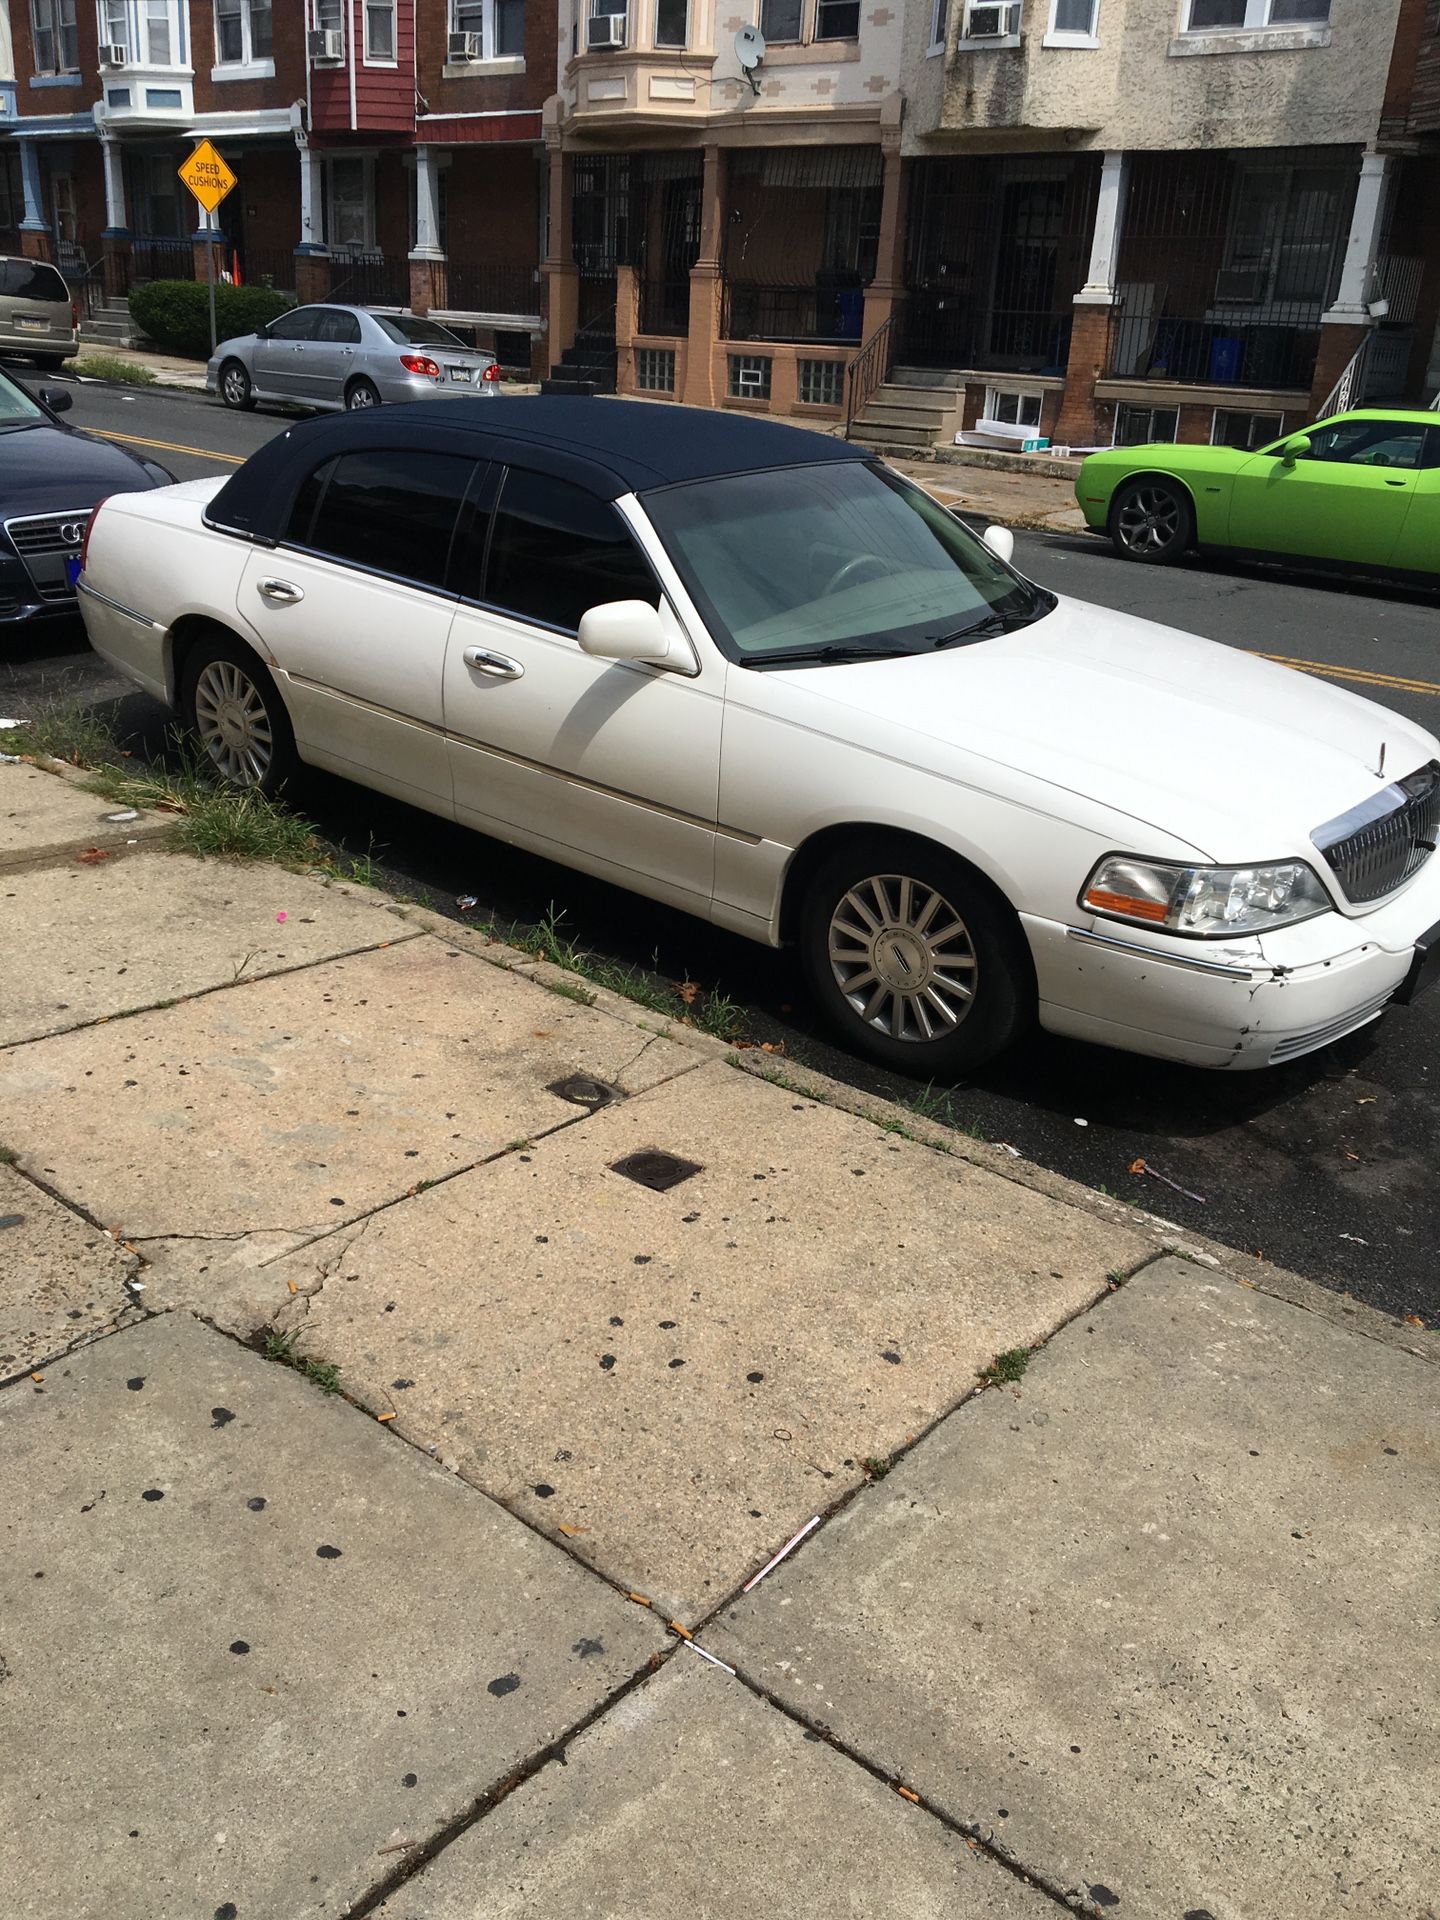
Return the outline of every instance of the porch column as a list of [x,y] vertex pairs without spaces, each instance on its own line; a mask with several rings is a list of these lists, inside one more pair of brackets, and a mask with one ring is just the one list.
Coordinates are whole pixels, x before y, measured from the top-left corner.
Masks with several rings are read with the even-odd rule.
[[703,148],[700,250],[690,272],[688,343],[682,400],[689,405],[711,407],[716,404],[720,350],[725,177],[723,149],[712,143]]
[[120,295],[128,290],[131,274],[132,237],[128,225],[123,158],[119,142],[112,137],[101,136],[101,149],[106,208],[106,224],[101,236],[105,288],[108,295]]
[[1110,151],[1103,156],[1087,280],[1075,297],[1065,385],[1052,438],[1062,444],[1092,444],[1097,436],[1095,385],[1105,372],[1110,343],[1112,315],[1118,301],[1117,278],[1128,178],[1128,155]]
[[321,155],[298,133],[296,141],[300,178],[300,234],[295,253],[296,296],[302,304],[322,302],[328,297],[330,284],[329,256],[322,237],[321,208],[322,204]]
[[875,275],[865,291],[861,341],[868,340],[890,318],[903,294],[904,228],[903,176],[900,146],[901,95],[888,99],[882,112],[882,192]]
[[436,151],[427,145],[416,147],[416,221],[415,244],[409,255],[410,303],[413,311],[422,315],[428,313],[432,306],[446,306],[445,275],[446,255],[440,243],[438,212],[438,168]]
[[1368,151],[1362,157],[1355,201],[1336,300],[1322,318],[1322,324],[1364,325],[1368,322],[1367,304],[1373,271],[1378,259],[1390,156]]
[[38,151],[33,141],[22,139],[19,144],[24,205],[24,214],[20,227],[22,253],[27,257],[47,259],[51,257],[52,239],[50,227],[45,215]]
[[548,250],[541,270],[546,300],[547,338],[546,349],[550,366],[559,362],[565,349],[573,343],[578,323],[578,269],[573,258],[573,157],[562,148],[563,132],[558,117],[552,119],[552,106],[559,107],[557,99],[546,104],[544,131],[548,162],[548,193],[549,197]]

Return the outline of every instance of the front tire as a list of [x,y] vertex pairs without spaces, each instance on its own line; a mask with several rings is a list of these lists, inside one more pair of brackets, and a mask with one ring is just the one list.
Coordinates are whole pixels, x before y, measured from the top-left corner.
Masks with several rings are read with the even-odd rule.
[[220,396],[225,406],[233,410],[246,411],[254,409],[255,403],[251,379],[243,365],[239,361],[229,360],[221,369],[218,382]]
[[218,631],[199,639],[185,656],[179,689],[182,720],[211,771],[228,785],[274,797],[299,769],[299,762],[289,718],[271,675],[250,649],[234,637]]
[[799,925],[800,954],[817,1001],[846,1046],[892,1070],[921,1079],[944,1080],[970,1073],[1012,1044],[1034,1017],[1033,970],[1022,932],[1009,906],[964,862],[925,842],[884,835],[861,836],[825,859],[806,887]]
[[347,411],[362,410],[381,406],[381,395],[373,383],[365,378],[357,378],[346,388],[344,404]]
[[57,373],[63,368],[70,355],[48,354],[36,354],[32,356],[34,365],[41,371],[48,373]]
[[1120,557],[1143,564],[1172,565],[1190,549],[1195,537],[1194,512],[1188,495],[1179,484],[1158,476],[1131,481],[1118,490],[1109,515],[1109,533]]

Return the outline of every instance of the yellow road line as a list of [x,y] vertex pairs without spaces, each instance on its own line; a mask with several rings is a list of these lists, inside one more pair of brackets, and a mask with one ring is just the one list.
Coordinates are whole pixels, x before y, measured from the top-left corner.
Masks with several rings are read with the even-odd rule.
[[137,436],[115,431],[92,429],[98,436],[120,443],[210,459],[237,466],[243,463],[248,456],[236,456],[214,450]]
[[1256,656],[1303,671],[1320,676],[1352,681],[1361,685],[1435,696],[1440,696],[1440,683],[1413,678],[1384,674],[1362,669],[1345,667],[1279,655],[1265,653]]

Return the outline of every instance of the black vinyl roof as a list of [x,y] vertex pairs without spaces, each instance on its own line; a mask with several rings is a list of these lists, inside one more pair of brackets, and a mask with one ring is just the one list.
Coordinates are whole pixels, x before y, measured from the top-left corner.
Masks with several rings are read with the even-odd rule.
[[316,418],[293,426],[253,454],[212,500],[206,518],[213,524],[262,539],[278,537],[300,482],[315,466],[334,455],[358,449],[405,448],[516,462],[572,479],[608,499],[704,478],[874,456],[842,440],[760,418],[672,405],[589,397],[546,396],[432,401]]

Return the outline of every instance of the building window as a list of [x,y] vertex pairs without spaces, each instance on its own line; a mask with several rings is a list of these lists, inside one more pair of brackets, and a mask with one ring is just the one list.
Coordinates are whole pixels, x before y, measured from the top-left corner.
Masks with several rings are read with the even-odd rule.
[[76,15],[77,0],[32,0],[32,42],[35,71],[40,74],[78,71],[79,63]]
[[1050,28],[1045,45],[1075,45],[1092,46],[1097,43],[1099,0],[1052,0]]
[[524,50],[524,0],[450,0],[450,32],[455,35],[464,34],[476,37],[479,50],[477,57],[486,59],[522,55]]
[[817,0],[816,8],[815,41],[858,39],[859,33],[860,9],[859,0]]
[[675,389],[676,355],[674,350],[666,349],[642,348],[635,351],[636,386],[638,391],[672,393]]
[[1122,404],[1117,408],[1114,441],[1116,446],[1132,446],[1175,441],[1178,433],[1178,409],[1174,407],[1148,407]]
[[857,39],[859,34],[860,10],[859,0],[814,0],[810,33],[806,32],[807,0],[761,0],[760,28],[767,42],[783,43],[816,42]]
[[992,388],[987,388],[984,419],[1036,428],[1040,427],[1043,401],[1041,393],[1037,391]]
[[216,0],[216,63],[245,65],[273,58],[272,11],[271,0]]
[[365,58],[367,62],[391,63],[396,60],[396,0],[365,0]]
[[733,398],[752,400],[770,400],[772,360],[767,356],[729,355],[729,395]]
[[761,32],[768,43],[798,42],[801,38],[802,18],[802,0],[761,0]]
[[688,33],[688,0],[656,0],[655,29],[655,44],[657,48],[683,48],[687,45]]
[[802,404],[831,407],[839,407],[842,403],[844,367],[842,363],[834,360],[800,359],[798,363],[798,397]]
[[19,151],[13,146],[0,147],[0,229],[16,229],[24,218],[25,208],[22,173]]
[[170,14],[170,0],[146,0],[144,15],[146,57],[149,65],[166,67],[171,66],[173,41]]
[[1332,0],[1188,0],[1187,30],[1192,32],[1280,28],[1294,25],[1323,26],[1329,23]]
[[1211,444],[1246,451],[1253,451],[1280,437],[1283,432],[1283,414],[1276,412],[1253,412],[1234,410],[1216,409],[1212,426]]
[[317,30],[340,33],[343,37],[345,22],[346,0],[314,0],[314,25]]
[[372,163],[367,157],[334,156],[327,159],[327,187],[326,230],[327,244],[333,248],[354,251],[367,250],[373,246],[373,196],[371,192]]
[[927,55],[943,52],[948,18],[948,0],[933,0],[932,8],[930,41],[927,50]]

